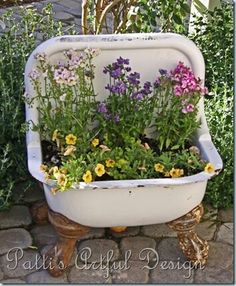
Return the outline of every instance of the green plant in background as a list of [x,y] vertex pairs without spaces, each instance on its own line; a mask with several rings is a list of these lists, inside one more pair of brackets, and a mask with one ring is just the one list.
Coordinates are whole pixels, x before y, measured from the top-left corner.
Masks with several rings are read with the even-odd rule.
[[25,119],[24,110],[24,102],[21,97],[24,93],[24,70],[26,61],[30,54],[35,48],[39,42],[47,39],[53,36],[61,35],[67,32],[72,34],[73,30],[63,31],[62,23],[53,21],[53,16],[52,5],[48,4],[39,14],[34,8],[19,8],[18,13],[22,21],[17,20],[14,15],[11,9],[1,16],[1,30],[2,34],[0,37],[0,135],[0,174],[0,209],[8,207],[11,199],[11,194],[13,186],[18,182],[23,181],[28,177],[26,162],[24,123]]
[[131,8],[129,12],[129,20],[127,23],[127,31],[132,32],[153,32],[157,30],[157,26],[161,32],[175,32],[185,34],[187,34],[187,29],[188,25],[185,23],[190,12],[190,7],[187,0],[182,0],[178,1],[170,0],[169,1],[163,0],[152,0],[154,1],[146,0],[139,0],[136,5]]
[[205,110],[212,138],[223,159],[224,168],[221,174],[209,182],[205,199],[216,207],[229,207],[233,202],[233,116],[233,63],[233,5],[222,1],[221,8],[217,8],[213,11],[205,11],[201,17],[196,17],[194,22],[195,34],[190,36],[198,46],[202,52],[206,63],[206,84],[209,88],[211,95],[205,101]]
[[93,0],[83,0],[82,7],[82,26],[84,34],[90,33],[94,34],[98,34],[102,32],[102,28],[105,28],[108,33],[107,24],[108,17],[110,20],[110,24],[108,25],[112,33],[143,32],[152,32],[156,31],[158,26],[162,32],[169,32],[169,31],[187,34],[187,26],[185,22],[190,12],[190,8],[187,0],[181,0],[177,1],[173,0],[115,0],[111,1]]

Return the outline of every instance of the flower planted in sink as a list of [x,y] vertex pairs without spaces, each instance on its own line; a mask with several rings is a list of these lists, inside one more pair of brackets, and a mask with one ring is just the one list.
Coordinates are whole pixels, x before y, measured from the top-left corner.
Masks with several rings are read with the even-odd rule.
[[65,191],[83,182],[87,185],[93,181],[165,178],[175,178],[192,175],[204,170],[209,173],[214,172],[214,166],[202,159],[199,149],[191,144],[192,137],[199,126],[199,122],[197,117],[199,100],[208,90],[201,85],[200,79],[195,78],[193,72],[180,61],[172,71],[160,70],[160,75],[152,84],[149,80],[141,84],[141,75],[137,72],[132,70],[129,59],[119,57],[116,61],[105,66],[102,72],[109,77],[109,84],[103,86],[108,94],[103,101],[97,101],[96,92],[93,87],[94,71],[93,57],[98,56],[98,50],[87,49],[81,53],[73,50],[63,52],[66,58],[59,63],[51,64],[43,54],[37,55],[38,67],[29,74],[37,96],[27,100],[28,104],[33,104],[36,99],[39,103],[38,108],[40,119],[38,124],[33,126],[41,135],[44,161],[41,168],[47,179],[55,180],[55,186],[51,192]]

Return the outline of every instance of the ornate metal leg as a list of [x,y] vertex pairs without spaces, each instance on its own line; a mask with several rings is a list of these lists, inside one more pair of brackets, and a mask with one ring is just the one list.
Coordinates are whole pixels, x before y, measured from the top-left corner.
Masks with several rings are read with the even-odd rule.
[[49,209],[47,204],[46,201],[41,201],[43,202],[38,202],[33,205],[30,210],[33,220],[38,224],[43,224],[48,222],[48,211]]
[[48,214],[49,220],[56,230],[59,236],[58,241],[54,247],[47,252],[45,256],[46,258],[46,262],[47,268],[51,275],[55,277],[62,275],[68,266],[70,262],[75,246],[77,240],[83,235],[89,232],[89,227],[78,224],[70,220],[64,216],[58,213],[56,213],[51,210],[49,210]]
[[207,241],[200,238],[196,233],[194,229],[196,225],[200,222],[201,217],[203,216],[204,210],[202,204],[200,204],[191,211],[185,215],[175,220],[168,223],[168,226],[172,229],[177,232],[178,237],[180,246],[183,252],[188,259],[195,265],[200,265],[202,266],[206,264],[208,256],[209,246]]

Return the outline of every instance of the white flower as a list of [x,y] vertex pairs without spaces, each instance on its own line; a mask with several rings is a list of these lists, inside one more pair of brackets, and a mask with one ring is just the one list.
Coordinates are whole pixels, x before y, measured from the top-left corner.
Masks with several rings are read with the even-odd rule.
[[32,80],[36,80],[40,77],[40,73],[37,69],[33,69],[29,74],[29,76]]
[[64,94],[60,96],[60,101],[63,101],[64,102],[66,98],[67,94],[65,92]]
[[33,57],[39,61],[44,62],[46,62],[46,58],[47,58],[45,53],[38,53]]

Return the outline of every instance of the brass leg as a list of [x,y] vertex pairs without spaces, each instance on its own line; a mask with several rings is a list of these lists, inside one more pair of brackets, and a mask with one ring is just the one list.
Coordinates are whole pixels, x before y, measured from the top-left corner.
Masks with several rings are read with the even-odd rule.
[[74,222],[70,220],[64,216],[58,213],[56,213],[49,209],[48,215],[50,223],[54,226],[59,236],[58,241],[54,247],[47,252],[45,256],[46,258],[46,262],[47,268],[51,275],[55,277],[62,275],[68,266],[70,262],[75,246],[77,240],[83,235],[89,232],[90,228],[79,224]]
[[208,256],[209,246],[207,241],[200,238],[196,233],[194,229],[196,225],[200,222],[201,217],[203,216],[204,210],[202,204],[200,204],[191,211],[185,215],[175,220],[168,223],[168,226],[172,229],[177,232],[178,237],[180,246],[183,252],[188,259],[195,265],[200,265],[202,266],[206,264]]

